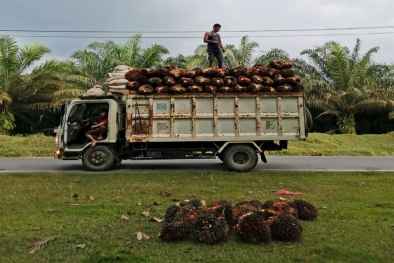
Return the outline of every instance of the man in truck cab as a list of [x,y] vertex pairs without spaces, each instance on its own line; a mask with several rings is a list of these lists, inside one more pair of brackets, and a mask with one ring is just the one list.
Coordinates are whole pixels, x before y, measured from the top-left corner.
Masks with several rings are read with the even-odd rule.
[[213,61],[215,57],[218,62],[218,68],[222,68],[222,59],[223,61],[222,51],[225,52],[225,49],[222,44],[221,39],[221,38],[218,32],[219,32],[221,28],[221,24],[215,24],[212,31],[210,32],[206,32],[204,36],[204,43],[207,43],[207,50],[210,67],[212,67]]
[[[94,147],[97,143],[99,141],[103,139],[106,132],[107,132],[108,116],[108,110],[102,110],[100,113],[100,119],[99,119],[97,124],[96,125],[92,125],[90,130],[85,133],[86,137],[90,140],[92,141],[91,147],[92,146]],[[92,136],[96,135],[98,136],[97,139],[96,139]]]

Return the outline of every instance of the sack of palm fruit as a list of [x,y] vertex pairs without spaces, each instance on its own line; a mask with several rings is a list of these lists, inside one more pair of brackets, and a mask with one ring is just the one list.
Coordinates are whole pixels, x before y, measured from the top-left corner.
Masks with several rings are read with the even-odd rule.
[[183,86],[179,84],[177,84],[173,86],[170,89],[170,91],[173,93],[186,93],[187,91],[187,89]]
[[137,92],[140,94],[152,94],[154,92],[154,88],[150,85],[149,84],[145,84],[139,87]]

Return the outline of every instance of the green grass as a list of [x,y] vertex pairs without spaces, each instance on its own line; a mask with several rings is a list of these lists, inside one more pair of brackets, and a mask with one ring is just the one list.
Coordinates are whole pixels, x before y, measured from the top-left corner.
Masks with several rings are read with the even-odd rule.
[[[390,156],[394,155],[394,134],[372,135],[332,135],[313,133],[309,135],[306,141],[289,141],[288,150],[270,152],[266,154],[271,155],[281,155],[294,156],[298,155],[315,156]],[[43,135],[34,135],[26,137],[20,136],[10,136],[0,135],[0,157],[52,157],[54,152],[54,137],[47,137]]]
[[[0,176],[0,262],[184,262],[314,262],[361,262],[394,262],[394,173],[338,173],[254,172],[243,174],[220,172],[168,172],[164,173],[120,174],[79,174],[22,175],[4,174]],[[272,242],[268,244],[247,244],[232,236],[223,244],[211,246],[198,244],[190,239],[174,243],[163,242],[157,236],[163,224],[154,222],[140,215],[142,211],[149,211],[152,216],[163,217],[166,208],[173,204],[173,199],[184,201],[191,198],[206,199],[207,203],[224,198],[234,204],[243,200],[258,199],[262,201],[277,198],[273,193],[277,188],[305,192],[301,198],[314,204],[319,209],[319,217],[313,222],[303,222],[304,231],[300,240],[296,242]],[[45,237],[61,234],[61,239],[51,242],[35,254],[27,254],[29,246]],[[139,242],[133,234],[140,230],[152,238]],[[162,190],[172,193],[165,197],[158,194]],[[125,221],[120,219],[123,214],[131,220]],[[72,196],[76,194],[80,197],[76,201]],[[86,195],[93,196],[95,200],[89,200]]]

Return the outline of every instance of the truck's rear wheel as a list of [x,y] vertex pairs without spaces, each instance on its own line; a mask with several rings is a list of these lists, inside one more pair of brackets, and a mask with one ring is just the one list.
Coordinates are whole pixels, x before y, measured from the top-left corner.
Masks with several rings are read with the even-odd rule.
[[82,162],[85,167],[90,170],[97,171],[105,171],[113,167],[113,166],[115,162],[115,157],[113,152],[106,146],[105,146],[98,145],[93,147],[89,147],[84,153],[82,157]]
[[227,147],[223,154],[223,161],[227,168],[232,171],[241,172],[246,172],[252,170],[256,166],[258,161],[258,157],[256,151],[252,146],[244,144],[235,144]]

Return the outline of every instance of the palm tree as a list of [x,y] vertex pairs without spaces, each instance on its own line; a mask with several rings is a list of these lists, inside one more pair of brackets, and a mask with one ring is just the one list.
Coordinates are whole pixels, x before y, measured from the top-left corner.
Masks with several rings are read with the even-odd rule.
[[73,58],[77,66],[77,68],[84,72],[88,73],[98,81],[104,82],[107,77],[107,73],[111,72],[113,68],[119,65],[127,65],[134,68],[145,68],[158,67],[163,61],[163,55],[170,53],[164,46],[155,44],[147,48],[141,48],[141,34],[135,34],[129,39],[125,45],[119,45],[112,41],[103,42],[94,42],[88,45],[87,49],[74,52],[71,57]]
[[378,51],[378,47],[371,48],[364,54],[360,54],[361,42],[358,38],[355,46],[352,51],[336,42],[332,41],[314,49],[303,50],[300,54],[308,56],[308,62],[301,59],[295,59],[295,66],[300,72],[307,87],[307,100],[309,105],[323,109],[323,113],[318,116],[327,114],[336,116],[339,130],[343,133],[355,133],[355,114],[365,111],[380,109],[390,109],[394,103],[388,99],[393,98],[394,92],[394,81],[392,72],[388,66],[374,63],[371,56]]

